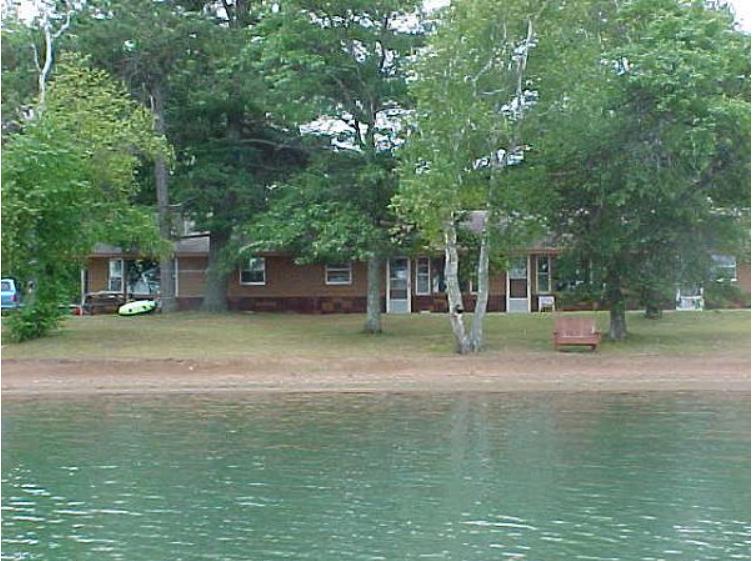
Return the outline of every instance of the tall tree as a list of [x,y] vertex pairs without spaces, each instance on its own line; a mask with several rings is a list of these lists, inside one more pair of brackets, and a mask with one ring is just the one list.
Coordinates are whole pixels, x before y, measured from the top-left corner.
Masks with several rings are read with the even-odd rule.
[[[125,80],[131,91],[152,112],[154,130],[157,135],[166,135],[168,131],[167,113],[171,95],[171,78],[174,67],[185,57],[190,57],[208,22],[203,16],[187,10],[176,2],[158,2],[151,0],[113,0],[105,4],[92,6],[87,17],[81,16],[77,47],[92,58],[93,62]],[[160,155],[155,159],[153,171],[160,233],[164,240],[172,240],[175,220],[169,188],[170,174],[167,155]],[[174,255],[166,254],[160,258],[160,292],[162,311],[167,312],[175,310]]]
[[169,110],[171,123],[171,138],[176,148],[175,192],[184,212],[200,230],[210,232],[210,250],[203,306],[205,311],[218,312],[227,310],[227,286],[230,273],[238,261],[233,255],[239,227],[244,227],[267,207],[268,187],[299,169],[306,161],[306,152],[301,147],[299,129],[276,110],[276,101],[269,96],[267,84],[259,71],[259,51],[248,47],[257,35],[254,25],[258,15],[248,5],[238,3],[224,7],[221,14],[231,14],[228,22],[221,16],[191,56],[176,66],[172,82],[174,99]]
[[[520,129],[535,94],[530,89],[527,67],[529,55],[536,44],[534,28],[543,6],[536,2],[507,2],[503,6],[494,0],[455,2],[446,12],[438,30],[416,64],[417,80],[411,85],[418,102],[416,129],[410,138],[403,163],[400,193],[395,200],[407,219],[415,223],[429,240],[441,239],[445,254],[445,273],[450,322],[458,353],[479,352],[483,345],[483,327],[489,292],[489,264],[500,224],[514,225],[520,199],[506,184],[507,168],[523,160],[524,146]],[[459,268],[458,231],[470,210],[483,210],[476,274],[478,283],[478,292],[470,330],[466,324],[458,275]]]
[[700,280],[706,276],[711,248],[726,245],[741,212],[749,212],[750,136],[750,36],[736,31],[728,11],[708,8],[703,2],[640,1],[601,7],[602,29],[593,30],[592,19],[580,21],[574,29],[591,30],[579,45],[564,46],[552,59],[552,67],[560,67],[568,57],[580,52],[578,71],[569,70],[578,80],[561,81],[556,98],[545,101],[545,134],[532,163],[543,163],[557,196],[551,223],[569,241],[570,259],[589,263],[591,287],[610,310],[610,339],[621,340],[627,336],[625,309],[628,295],[639,296],[650,309],[656,307],[658,298],[680,281]]
[[[381,332],[381,265],[393,249],[388,229],[396,222],[388,204],[396,186],[394,151],[400,141],[401,118],[412,106],[407,90],[406,60],[424,40],[417,0],[295,0],[283,4],[260,21],[258,47],[262,51],[261,62],[273,92],[283,95],[288,103],[279,110],[317,121],[306,128],[309,132],[332,140],[313,157],[317,163],[306,174],[321,173],[319,180],[301,178],[274,202],[273,214],[295,216],[302,220],[314,221],[303,235],[284,240],[285,224],[276,235],[267,229],[271,241],[297,248],[301,258],[316,259],[352,258],[368,261],[368,284],[366,332]],[[336,247],[346,230],[348,243]],[[348,161],[349,171],[342,168],[343,161]]]
[[2,68],[2,76],[3,86],[0,92],[2,100],[2,124],[3,134],[16,131],[31,117],[38,84],[34,62],[34,53],[32,46],[37,38],[35,30],[21,21],[12,13],[3,14],[1,26],[2,40],[1,44],[2,54],[0,61]]
[[131,204],[136,188],[134,173],[141,155],[153,157],[167,150],[163,140],[153,134],[148,114],[132,102],[120,84],[115,83],[103,72],[90,69],[85,63],[73,59],[58,65],[55,79],[47,94],[45,111],[6,141],[2,171],[3,223],[2,251],[3,269],[26,285],[33,282],[33,290],[24,308],[10,319],[11,336],[17,341],[42,336],[59,323],[62,305],[66,308],[78,279],[79,269],[96,242],[120,242],[127,246],[138,243],[144,251],[157,250],[156,235],[150,212]]

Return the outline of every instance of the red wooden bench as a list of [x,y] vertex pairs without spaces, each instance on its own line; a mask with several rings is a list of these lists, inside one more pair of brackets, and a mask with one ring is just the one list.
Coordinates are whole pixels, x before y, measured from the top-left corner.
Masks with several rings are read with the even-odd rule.
[[595,318],[581,317],[568,317],[560,316],[555,318],[555,327],[553,332],[555,349],[558,350],[562,346],[590,346],[594,351],[601,340],[601,334],[596,328],[596,322]]

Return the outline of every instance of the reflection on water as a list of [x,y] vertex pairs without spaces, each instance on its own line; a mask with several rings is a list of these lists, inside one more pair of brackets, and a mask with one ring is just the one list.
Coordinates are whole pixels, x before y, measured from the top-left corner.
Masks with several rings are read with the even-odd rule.
[[12,400],[2,406],[2,559],[99,560],[265,560],[269,559],[368,560],[446,559],[451,560],[719,560],[750,559],[750,410],[748,394],[482,394],[350,394],[244,395],[232,397],[100,397],[83,400]]

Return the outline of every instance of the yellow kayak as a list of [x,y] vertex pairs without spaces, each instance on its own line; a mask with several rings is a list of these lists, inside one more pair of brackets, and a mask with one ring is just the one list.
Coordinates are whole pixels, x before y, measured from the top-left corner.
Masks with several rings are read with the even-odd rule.
[[149,313],[155,310],[157,306],[156,302],[152,300],[140,300],[127,303],[119,307],[118,314],[122,316],[131,316],[145,314]]

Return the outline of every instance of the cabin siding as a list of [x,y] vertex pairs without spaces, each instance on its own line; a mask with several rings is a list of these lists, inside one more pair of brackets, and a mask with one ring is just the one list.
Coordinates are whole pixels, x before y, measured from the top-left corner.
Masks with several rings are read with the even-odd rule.
[[366,264],[358,262],[352,264],[351,284],[329,285],[325,283],[325,264],[309,264],[297,265],[291,257],[283,256],[265,256],[265,273],[266,277],[264,285],[245,285],[240,283],[240,268],[235,269],[231,275],[228,288],[228,298],[232,301],[247,298],[293,298],[314,297],[337,298],[352,298],[365,297],[367,290],[367,275]]
[[751,294],[751,263],[737,263],[737,279],[736,283],[738,287],[746,293]]
[[206,257],[192,257],[177,257],[177,263],[178,287],[177,294],[177,298],[202,298],[204,291],[206,279],[206,270],[208,261]]
[[92,292],[104,291],[108,289],[109,259],[107,258],[95,258],[89,260],[86,270],[89,291]]
[[[283,255],[265,255],[265,285],[241,284],[240,266],[229,274],[227,295],[229,308],[235,310],[312,313],[366,313],[367,267],[363,262],[352,263],[351,283],[339,285],[326,284],[324,264],[296,264],[292,257]],[[195,251],[177,257],[177,302],[180,310],[198,309],[201,305],[206,283],[207,256]],[[447,312],[446,294],[438,290],[443,272],[443,258],[431,257],[430,294],[416,294],[417,260],[410,257],[410,276],[411,312]],[[130,260],[134,255],[109,252],[95,255],[89,258],[86,269],[86,285],[89,292],[107,291],[108,287],[109,259],[114,256]],[[488,312],[506,312],[506,272],[490,273]],[[538,292],[537,256],[556,256],[556,251],[548,249],[537,249],[529,255],[530,311],[538,311],[538,296],[549,292]],[[750,263],[742,263],[738,264],[736,284],[747,294],[751,292]],[[381,310],[386,311],[386,293],[387,271],[386,265],[382,267]],[[475,308],[476,293],[463,293],[463,307],[469,312]],[[556,259],[552,258],[550,267],[551,287],[555,290]],[[558,298],[557,309],[578,309],[577,304],[561,308]]]

